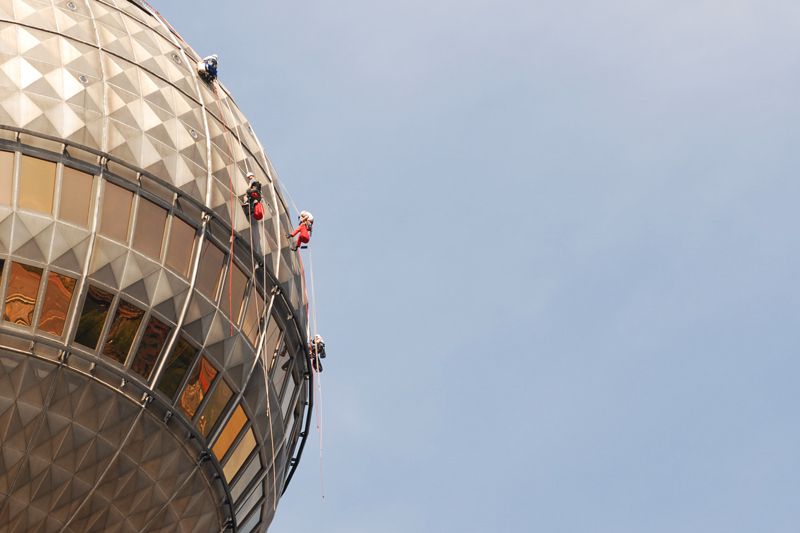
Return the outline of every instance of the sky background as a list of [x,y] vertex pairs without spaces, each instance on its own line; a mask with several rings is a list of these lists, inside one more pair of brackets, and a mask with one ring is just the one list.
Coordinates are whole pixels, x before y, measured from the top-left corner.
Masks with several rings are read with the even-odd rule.
[[220,77],[248,116],[296,203],[315,214],[313,253],[318,320],[329,354],[322,377],[324,460],[316,429],[270,531],[280,533],[536,532],[603,533],[796,533],[800,528],[800,358],[798,199],[800,195],[800,3],[793,1],[402,0],[274,1],[153,0],[153,4],[201,54],[220,54]]

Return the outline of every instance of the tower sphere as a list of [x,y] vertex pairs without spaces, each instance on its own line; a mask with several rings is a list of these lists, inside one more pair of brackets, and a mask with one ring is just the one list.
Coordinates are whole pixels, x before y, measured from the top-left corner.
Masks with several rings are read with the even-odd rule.
[[[0,352],[0,530],[12,532],[177,532],[265,531],[302,452],[308,430],[313,384],[307,356],[307,302],[302,264],[285,237],[292,222],[274,170],[252,128],[222,83],[198,75],[198,55],[153,8],[140,0],[9,0],[0,2]],[[241,199],[253,178],[262,183],[264,218],[256,222]]]

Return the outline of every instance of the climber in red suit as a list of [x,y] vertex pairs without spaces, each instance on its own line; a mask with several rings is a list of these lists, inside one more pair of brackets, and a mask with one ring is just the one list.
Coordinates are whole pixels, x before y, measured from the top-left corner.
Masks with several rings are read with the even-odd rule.
[[296,243],[292,244],[292,249],[295,250],[299,249],[301,245],[309,242],[313,225],[313,216],[310,212],[302,211],[300,215],[300,221],[298,227],[291,233],[286,236],[290,239],[299,234]]

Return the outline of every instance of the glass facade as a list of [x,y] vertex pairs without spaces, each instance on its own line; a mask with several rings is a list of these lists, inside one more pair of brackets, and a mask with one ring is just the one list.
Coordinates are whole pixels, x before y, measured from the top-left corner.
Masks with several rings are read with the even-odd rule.
[[32,325],[35,306],[42,275],[42,269],[12,261],[10,270],[5,302],[4,314],[3,319],[8,322],[28,327]]
[[189,419],[193,418],[204,398],[217,374],[217,370],[214,367],[205,357],[201,357],[192,374],[185,386],[181,394],[178,404],[182,411]]
[[15,154],[12,152],[0,152],[0,205],[12,205],[13,199],[13,184],[14,164]]
[[128,238],[128,233],[133,197],[133,193],[109,182],[104,182],[104,188],[99,233],[114,240],[122,242],[127,242]]
[[[171,400],[174,409],[190,422],[202,438],[214,438],[211,449],[220,462],[223,476],[230,485],[236,504],[236,518],[254,527],[261,521],[257,508],[265,499],[263,482],[253,483],[264,471],[256,429],[240,404],[234,403],[237,391],[210,358],[183,334],[177,334],[171,353],[163,354],[176,325],[102,283],[87,283],[80,289],[80,278],[18,261],[0,262],[0,269],[5,265],[4,322],[27,328],[32,327],[57,339],[65,337],[70,326],[70,316],[74,314],[70,339],[139,377],[144,384],[150,381],[161,357],[165,358],[164,367],[154,388]],[[97,213],[97,233],[120,243],[129,242],[132,249],[189,279],[198,230],[162,206],[88,172],[36,158],[0,151],[0,205],[16,205],[34,213],[47,214],[78,229],[91,230],[93,213]],[[280,460],[288,462],[303,419],[303,398],[299,397],[295,361],[282,341],[283,331],[274,318],[261,319],[269,302],[250,283],[252,275],[228,259],[228,251],[207,239],[203,245],[194,287],[239,327],[228,334],[239,334],[254,346],[263,330],[264,334],[263,353],[271,368],[271,382],[279,394],[280,408],[288,422],[275,444],[288,452],[274,454]],[[95,244],[89,273],[102,269],[109,252]],[[15,182],[20,185],[14,198]]]
[[212,450],[219,461],[221,461],[236,438],[239,434],[241,430],[248,421],[248,419],[241,405],[237,405],[230,418],[225,425],[222,431],[213,446]]
[[38,326],[40,330],[60,337],[63,334],[68,312],[70,308],[73,294],[77,280],[71,277],[52,272],[48,274],[47,285],[43,304]]
[[161,378],[157,388],[169,398],[173,399],[199,350],[195,348],[192,344],[182,336],[179,336],[174,349],[168,358]]
[[87,292],[80,318],[75,338],[76,342],[92,349],[96,349],[98,343],[105,323],[108,312],[114,298],[113,294],[97,287],[90,285]]
[[103,354],[113,359],[122,364],[125,363],[127,356],[138,330],[145,312],[134,305],[123,300],[120,300],[114,319],[110,327],[105,344],[103,348]]
[[[219,531],[228,520],[241,531],[266,530],[279,492],[259,479],[268,471],[284,473],[291,458],[264,441],[272,436],[280,451],[287,438],[277,420],[269,436],[264,392],[274,396],[269,368],[282,336],[292,348],[281,356],[284,388],[290,371],[302,381],[306,322],[300,256],[288,250],[284,236],[289,220],[281,189],[265,191],[266,220],[253,226],[236,205],[236,218],[228,221],[229,200],[247,190],[246,170],[252,170],[268,190],[275,186],[273,169],[245,118],[221,85],[216,93],[196,79],[196,54],[141,2],[53,2],[26,0],[0,12],[0,72],[5,72],[0,116],[0,293],[5,308],[0,326],[0,377],[25,386],[0,388],[0,405],[8,406],[0,479],[16,480],[3,495],[14,504],[13,531],[64,529],[111,531],[123,523],[133,531],[148,531],[164,517],[186,531]],[[131,481],[143,498],[123,502],[120,490],[105,490],[114,479]],[[265,252],[264,288],[249,261],[258,234],[258,247]],[[304,413],[302,382],[291,399],[277,398],[290,411]],[[56,502],[45,495],[59,495],[58,508],[76,511],[73,524],[52,508]],[[219,460],[197,465],[197,451],[208,448]],[[289,441],[305,418],[294,418]],[[35,456],[36,476],[25,470]],[[223,488],[227,479],[235,491],[233,498]],[[80,480],[64,492],[64,479]],[[184,494],[192,494],[192,504],[186,507]],[[222,482],[207,483],[209,472]],[[217,99],[220,106],[199,104]],[[273,274],[279,261],[280,280]]]
[[89,216],[92,198],[92,190],[93,176],[69,167],[64,167],[62,173],[62,180],[60,196],[60,207],[59,218],[65,221],[81,226],[86,227],[89,221]]
[[223,266],[224,254],[216,245],[206,241],[201,255],[199,269],[198,269],[196,285],[198,291],[213,301],[216,297],[220,278]]
[[227,481],[230,482],[238,472],[240,468],[251,452],[255,449],[256,443],[255,436],[251,427],[246,432],[241,440],[236,446],[228,459],[223,466],[223,470]]
[[136,227],[133,240],[133,248],[150,257],[157,260],[160,256],[165,228],[167,219],[167,211],[147,200],[140,198],[137,211]]
[[181,275],[186,276],[188,272],[191,261],[196,231],[193,227],[176,217],[172,217],[169,241],[166,258],[166,265]]
[[197,428],[204,437],[208,437],[211,431],[215,426],[217,421],[226,408],[227,405],[233,394],[231,389],[224,380],[219,380],[214,390],[196,422]]
[[18,187],[19,195],[19,207],[22,209],[49,214],[53,212],[53,204],[55,184],[56,164],[52,162],[43,160],[28,156],[22,156]]

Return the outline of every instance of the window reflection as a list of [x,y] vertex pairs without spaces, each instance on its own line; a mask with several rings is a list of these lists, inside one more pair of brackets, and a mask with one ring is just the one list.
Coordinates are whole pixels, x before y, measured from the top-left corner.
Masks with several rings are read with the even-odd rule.
[[210,242],[206,241],[202,253],[198,270],[196,284],[197,290],[214,302],[217,292],[218,284],[223,263],[223,252]]
[[12,189],[14,165],[14,158],[15,154],[12,152],[0,152],[0,204],[7,205],[12,205],[12,199],[13,189]]
[[131,367],[133,371],[148,380],[155,365],[168,336],[171,328],[156,318],[151,316],[146,327]]
[[124,364],[143,317],[144,311],[129,303],[121,299],[109,331],[108,336],[103,349],[103,354],[112,358],[120,363]]
[[260,500],[264,493],[263,488],[263,484],[259,483],[253,489],[236,514],[237,523],[241,523]]
[[217,374],[217,370],[213,366],[205,357],[201,357],[192,374],[184,388],[180,396],[179,405],[181,409],[188,418],[192,419]]
[[284,393],[283,399],[281,405],[281,413],[284,418],[288,412],[290,404],[293,398],[294,393],[297,387],[297,379],[293,374],[290,380],[288,380],[287,389]]
[[232,395],[232,391],[225,381],[221,379],[204,407],[202,412],[196,423],[198,429],[203,436],[207,438],[215,425],[219,417],[224,410]]
[[184,276],[188,275],[188,271],[191,261],[196,231],[194,228],[177,217],[173,217],[170,232],[169,242],[165,261],[166,265],[175,271]]
[[127,242],[132,200],[133,198],[133,193],[109,182],[104,182],[104,187],[100,225],[99,233],[115,240],[123,242]]
[[288,354],[285,346],[280,349],[279,354],[275,359],[272,381],[277,395],[280,396],[286,376],[292,365],[292,359]]
[[96,349],[99,338],[105,323],[106,318],[114,296],[113,294],[98,288],[90,285],[87,294],[83,307],[75,338],[76,342],[92,349]]
[[62,182],[60,196],[60,209],[59,218],[66,221],[82,226],[86,227],[88,223],[89,211],[92,198],[92,186],[93,176],[69,167],[63,167],[62,176]]
[[56,273],[50,272],[47,279],[47,285],[41,314],[38,325],[40,330],[58,336],[62,335],[70,306],[76,282],[73,278]]
[[235,439],[248,420],[248,419],[241,405],[238,404],[216,441],[212,449],[217,459],[221,461]]
[[270,358],[270,370],[271,372],[277,360],[277,354],[278,344],[280,340],[282,331],[274,319],[270,319],[267,327],[264,350],[264,356]]
[[223,467],[223,471],[228,482],[232,480],[238,472],[240,468],[255,447],[256,443],[255,437],[252,428],[250,428],[236,447],[226,463]]
[[136,226],[133,241],[133,247],[137,250],[150,257],[157,260],[160,256],[167,214],[166,210],[147,200],[140,198],[137,211]]
[[257,455],[247,465],[239,478],[231,488],[231,494],[233,499],[238,502],[239,498],[250,483],[257,475],[262,470],[261,458]]
[[219,306],[222,311],[237,325],[247,282],[247,278],[243,272],[234,264],[229,270],[223,282],[223,290]]
[[12,262],[9,278],[3,320],[24,326],[31,326],[42,273],[42,269],[28,265]]
[[50,214],[53,209],[53,202],[55,183],[56,164],[51,162],[27,156],[22,156],[19,182],[18,186],[19,192],[19,208]]
[[163,374],[159,382],[158,389],[171,399],[173,399],[182,381],[198,352],[183,336],[180,336],[175,346],[166,363]]

